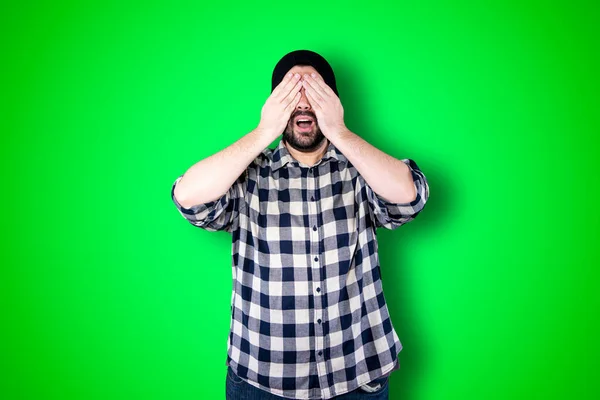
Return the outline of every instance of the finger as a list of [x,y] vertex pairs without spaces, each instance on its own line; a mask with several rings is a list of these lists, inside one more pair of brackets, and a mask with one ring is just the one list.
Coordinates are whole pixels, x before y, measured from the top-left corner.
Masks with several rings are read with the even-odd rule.
[[321,107],[320,103],[315,97],[314,93],[312,89],[306,88],[305,91],[305,93],[310,103],[312,108],[317,109],[321,109]]
[[298,81],[296,84],[290,91],[281,101],[286,107],[294,98],[295,98],[296,94],[301,92],[300,91],[302,86],[302,82]]
[[309,96],[316,101],[318,106],[322,106],[326,99],[322,97],[318,91],[312,86],[310,84],[306,84],[305,87],[305,93]]
[[297,105],[299,102],[301,98],[301,94],[299,91],[294,97],[290,103],[285,107],[285,111],[286,115],[290,115],[292,111]]
[[298,74],[294,74],[290,79],[275,96],[276,97],[281,101],[288,95],[289,95],[292,90],[296,84],[300,79],[300,75]]
[[314,87],[316,91],[320,93],[321,95],[325,97],[329,97],[329,95],[326,90],[325,88],[330,86],[328,86],[323,80],[319,81],[316,76],[317,75],[313,73],[309,75],[307,74],[305,75],[304,80],[306,81]]
[[292,79],[293,75],[294,74],[288,73],[289,74],[285,75],[281,82],[276,86],[272,92],[273,97],[274,96],[278,94],[279,94],[284,86]]
[[272,93],[272,97],[277,97],[281,96],[285,89],[294,79],[294,74],[289,74],[289,72],[275,88]]
[[329,97],[326,93],[325,91],[314,78],[309,75],[305,75],[305,81],[309,87],[310,87],[317,93],[322,97],[325,98]]
[[318,75],[315,74],[314,79],[319,83],[321,87],[328,95],[338,97],[333,90],[324,80],[322,76]]
[[288,95],[283,98],[281,102],[286,108],[288,104],[294,100],[296,95],[300,94],[300,91],[302,86],[302,82],[299,80],[296,84],[288,94]]
[[320,75],[314,74],[316,73],[311,73],[311,77],[317,81],[321,82],[319,83],[325,83],[323,84],[327,85],[324,80],[322,76]]

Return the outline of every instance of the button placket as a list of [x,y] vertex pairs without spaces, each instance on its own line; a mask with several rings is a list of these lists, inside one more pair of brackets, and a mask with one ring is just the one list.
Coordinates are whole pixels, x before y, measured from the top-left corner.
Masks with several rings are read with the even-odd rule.
[[319,379],[325,381],[327,373],[326,365],[323,355],[324,347],[324,343],[322,323],[322,293],[321,270],[320,272],[321,264],[319,254],[319,246],[320,242],[317,215],[318,211],[316,201],[317,195],[316,172],[313,166],[309,170],[307,182],[308,195],[310,200],[308,203],[310,230],[309,228],[310,242],[313,286],[315,333],[315,354],[317,369],[319,375]]

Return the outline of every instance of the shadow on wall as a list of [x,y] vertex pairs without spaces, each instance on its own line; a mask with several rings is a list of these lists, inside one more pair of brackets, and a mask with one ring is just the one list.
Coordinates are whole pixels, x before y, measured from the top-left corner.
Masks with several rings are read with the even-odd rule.
[[[411,251],[404,239],[410,237],[410,242],[419,241],[433,243],[439,231],[451,214],[454,190],[450,187],[451,177],[443,176],[445,170],[433,167],[442,161],[429,158],[425,155],[413,155],[410,148],[398,149],[396,144],[386,143],[385,137],[393,136],[381,133],[393,131],[393,135],[400,135],[409,139],[406,143],[417,140],[410,133],[405,131],[401,121],[395,126],[379,127],[378,122],[366,112],[370,100],[364,96],[371,93],[367,90],[368,79],[358,76],[359,72],[355,67],[357,60],[348,55],[326,50],[321,53],[330,63],[334,70],[348,128],[382,151],[398,158],[412,158],[426,175],[430,189],[430,197],[423,211],[412,221],[393,231],[381,228],[377,230],[381,271],[385,297],[388,305],[393,325],[403,345],[403,349],[400,354],[400,369],[393,374],[391,381],[391,398],[411,399],[415,398],[416,382],[424,379],[430,366],[428,362],[430,358],[429,347],[423,327],[417,325],[416,311],[420,307],[405,293],[414,293],[413,289],[406,286],[410,279],[405,279],[416,270],[422,270],[422,265],[408,264],[404,255]],[[441,265],[436,268],[448,268]]]

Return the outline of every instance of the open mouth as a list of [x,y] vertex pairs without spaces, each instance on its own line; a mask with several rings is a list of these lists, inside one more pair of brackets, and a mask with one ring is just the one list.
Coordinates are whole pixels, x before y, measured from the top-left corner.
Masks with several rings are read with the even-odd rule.
[[307,132],[311,130],[315,121],[312,118],[303,116],[299,116],[295,121],[296,125],[297,126],[299,131],[303,132]]

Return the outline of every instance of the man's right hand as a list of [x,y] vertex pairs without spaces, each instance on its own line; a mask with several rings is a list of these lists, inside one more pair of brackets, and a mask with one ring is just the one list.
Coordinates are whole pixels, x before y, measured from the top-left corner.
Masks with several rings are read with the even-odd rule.
[[[263,107],[260,122],[257,128],[245,135],[229,146],[219,152],[196,163],[189,168],[174,188],[174,196],[183,207],[187,208],[219,199],[231,189],[236,181],[261,152],[278,136],[282,134],[289,121],[292,112],[297,105],[301,97],[301,77],[286,76],[279,85],[275,88]],[[242,189],[238,188],[236,193],[240,194],[243,190],[243,184]]]
[[292,112],[298,103],[301,97],[301,91],[302,86],[299,74],[288,74],[282,81],[273,91],[265,103],[261,111],[261,118],[257,129],[268,134],[273,136],[273,139],[280,135],[285,129],[289,121]]

